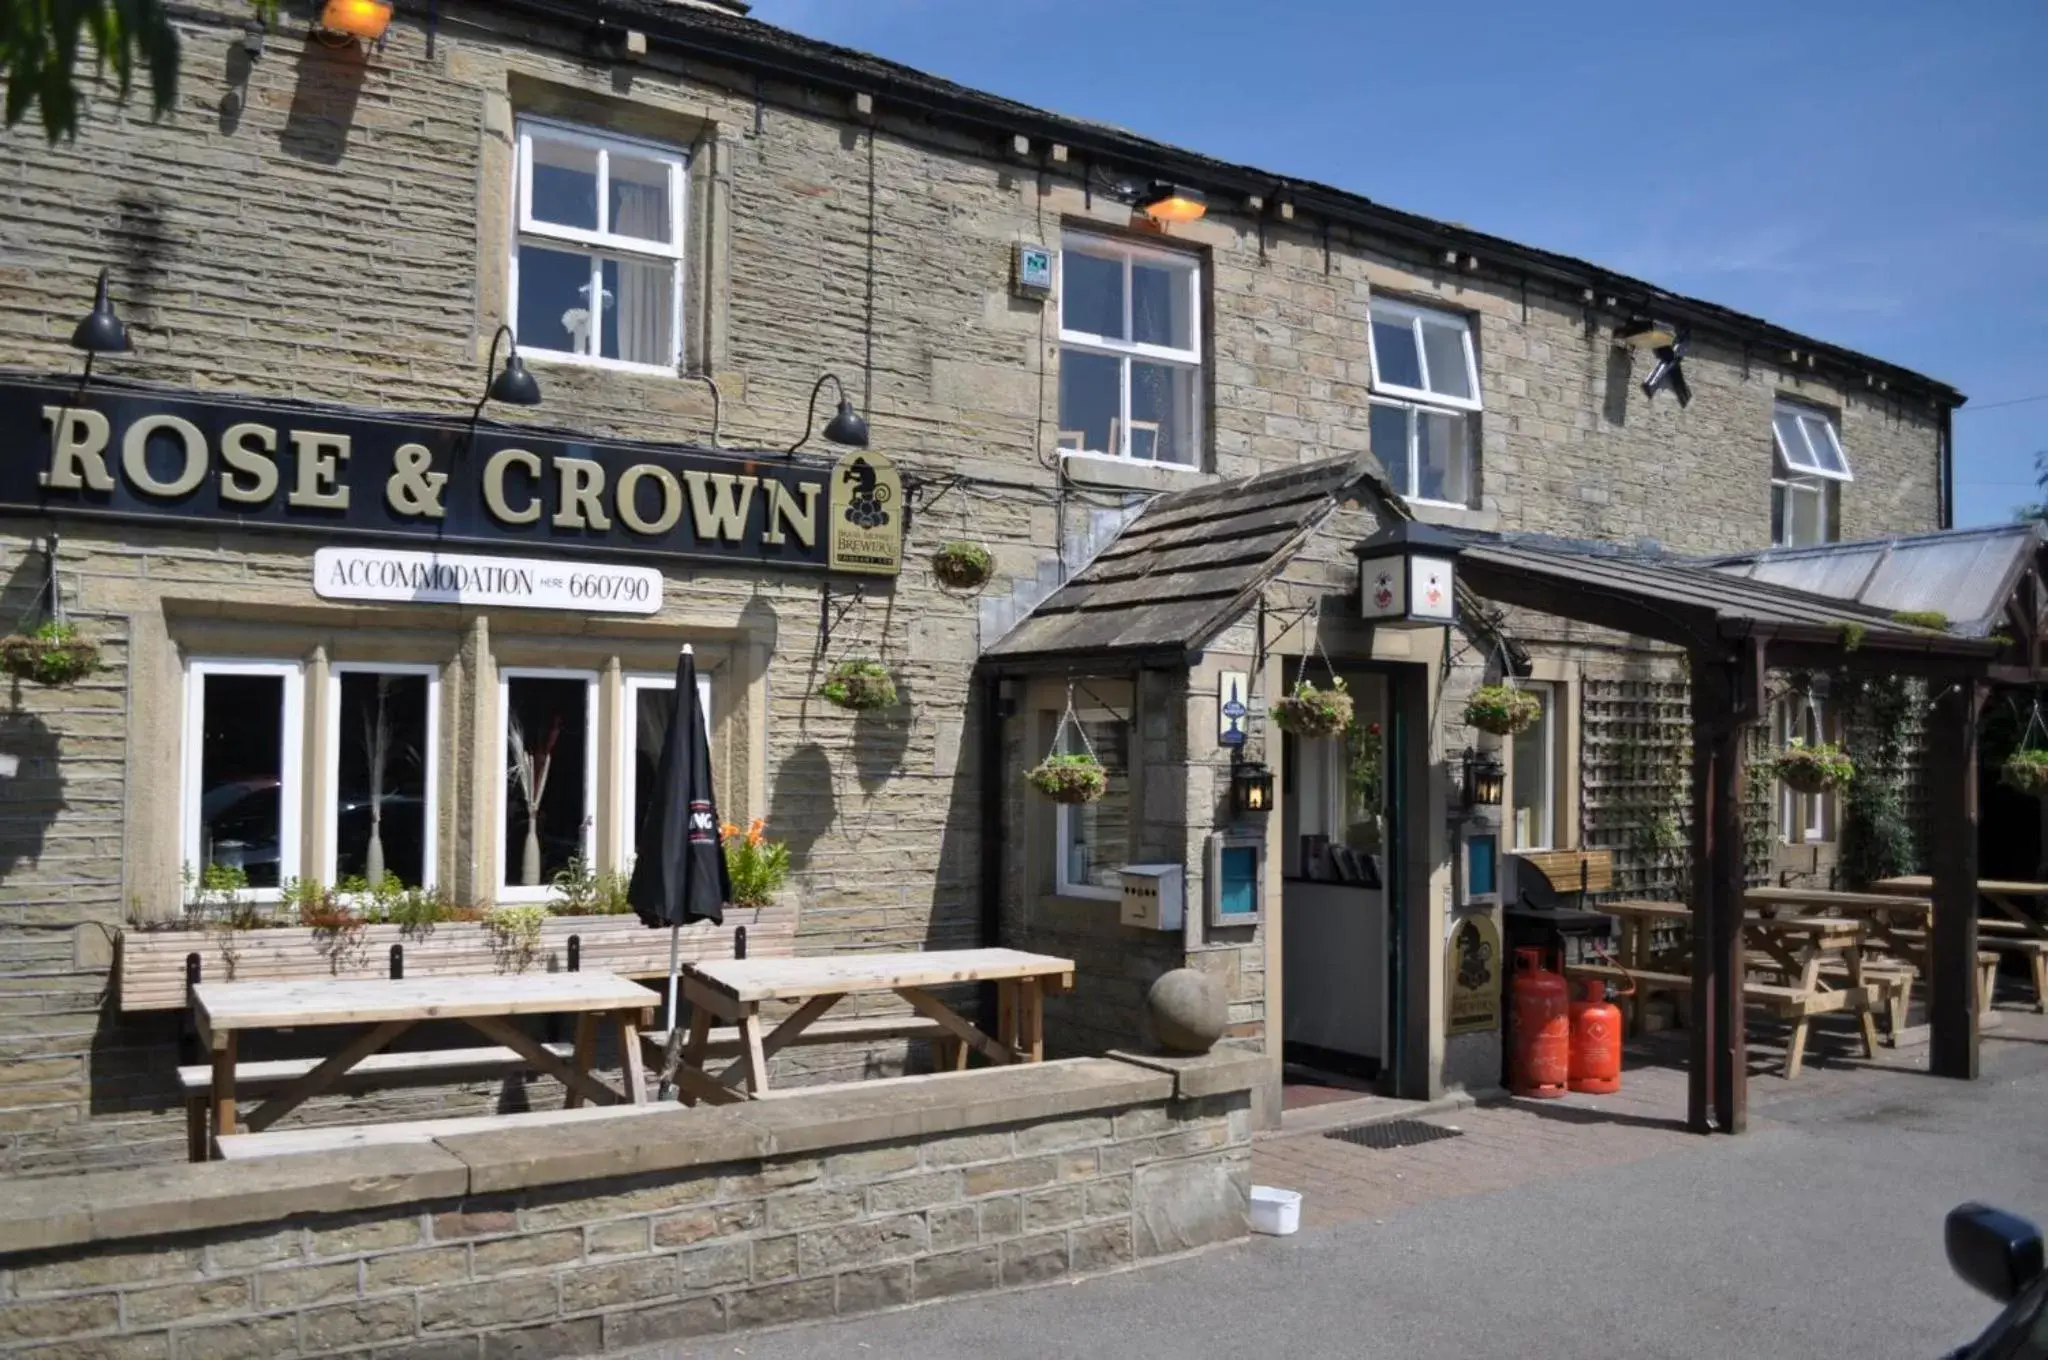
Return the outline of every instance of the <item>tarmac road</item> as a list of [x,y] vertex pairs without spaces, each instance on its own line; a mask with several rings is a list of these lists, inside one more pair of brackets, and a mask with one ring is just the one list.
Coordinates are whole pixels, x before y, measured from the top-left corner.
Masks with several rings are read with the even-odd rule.
[[1987,1050],[1983,1081],[1964,1085],[1915,1074],[1833,1097],[1774,1102],[1745,1138],[1688,1139],[1666,1155],[1433,1203],[1284,1239],[1266,1239],[1111,1277],[787,1331],[686,1344],[651,1353],[672,1360],[887,1357],[891,1360],[1044,1360],[1048,1357],[1184,1360],[1194,1356],[1433,1360],[1610,1356],[1696,1358],[1840,1357],[1862,1360],[1941,1356],[1973,1337],[1997,1311],[1950,1274],[1941,1245],[1942,1216],[1959,1202],[1980,1198],[2048,1224],[2048,1042],[2033,1038]]

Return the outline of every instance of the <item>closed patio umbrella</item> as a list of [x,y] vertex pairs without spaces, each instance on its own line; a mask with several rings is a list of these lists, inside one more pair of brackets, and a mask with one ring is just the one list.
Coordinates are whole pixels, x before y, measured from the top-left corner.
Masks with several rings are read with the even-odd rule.
[[661,746],[652,800],[636,840],[638,850],[629,885],[629,902],[645,926],[672,930],[667,996],[671,1054],[675,1051],[681,926],[701,920],[720,924],[732,889],[722,846],[705,720],[700,701],[693,652],[685,645],[678,660],[673,712]]

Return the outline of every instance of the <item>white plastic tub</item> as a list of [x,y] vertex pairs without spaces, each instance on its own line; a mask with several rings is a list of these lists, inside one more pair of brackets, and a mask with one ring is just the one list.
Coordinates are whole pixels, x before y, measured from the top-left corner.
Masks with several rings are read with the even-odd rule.
[[1291,1235],[1298,1231],[1302,1196],[1299,1192],[1273,1187],[1254,1185],[1250,1193],[1250,1225],[1253,1231],[1263,1234],[1280,1236]]

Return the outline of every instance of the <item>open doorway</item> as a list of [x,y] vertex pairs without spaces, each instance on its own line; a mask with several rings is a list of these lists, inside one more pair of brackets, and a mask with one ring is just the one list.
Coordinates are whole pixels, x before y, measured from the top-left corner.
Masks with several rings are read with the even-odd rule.
[[1392,1059],[1391,1020],[1396,983],[1393,926],[1388,909],[1398,887],[1388,848],[1399,843],[1388,761],[1394,717],[1394,677],[1389,671],[1339,667],[1354,702],[1353,719],[1344,733],[1326,738],[1283,734],[1279,840],[1274,852],[1282,857],[1283,1108],[1296,1108],[1376,1092]]

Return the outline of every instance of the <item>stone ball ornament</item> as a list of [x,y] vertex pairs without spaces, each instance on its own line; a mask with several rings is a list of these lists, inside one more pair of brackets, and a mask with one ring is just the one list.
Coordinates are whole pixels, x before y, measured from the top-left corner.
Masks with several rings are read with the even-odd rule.
[[1197,1055],[1209,1052],[1224,1033],[1228,1022],[1228,1003],[1221,987],[1211,976],[1194,969],[1182,968],[1167,972],[1157,979],[1147,994],[1146,1006],[1156,1043],[1169,1052]]

